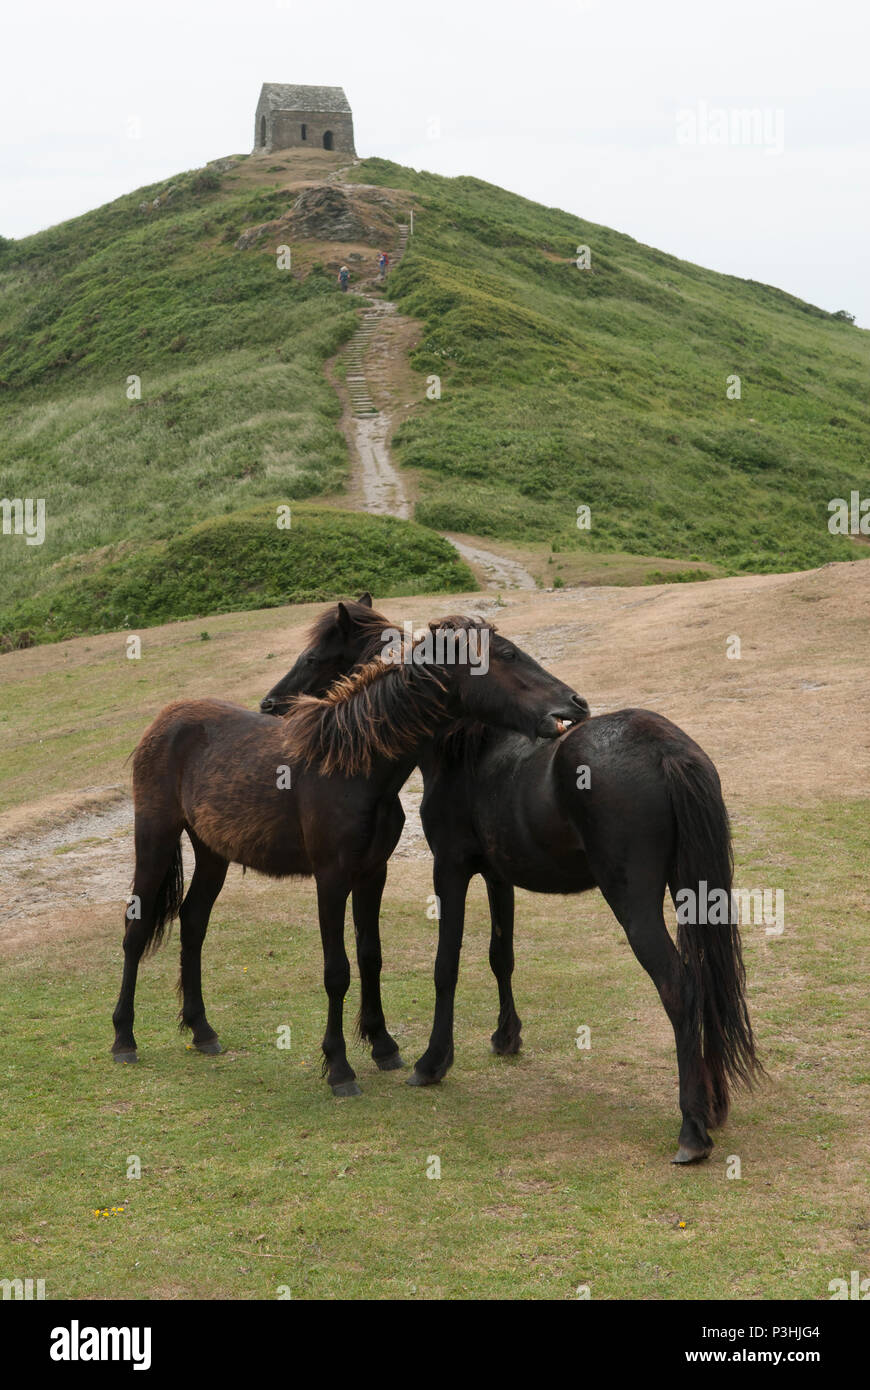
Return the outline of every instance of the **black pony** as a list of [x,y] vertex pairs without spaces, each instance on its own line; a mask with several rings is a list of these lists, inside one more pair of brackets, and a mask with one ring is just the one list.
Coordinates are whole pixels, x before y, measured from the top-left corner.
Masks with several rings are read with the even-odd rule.
[[[486,880],[492,920],[490,963],[499,985],[500,1012],[492,1047],[501,1054],[519,1050],[521,1025],[512,996],[514,885],[536,892],[566,894],[599,888],[625,931],[635,955],[654,982],[675,1033],[682,1121],[675,1163],[689,1163],[707,1157],[713,1146],[708,1130],[726,1119],[731,1085],[750,1084],[761,1071],[747,1009],[740,935],[731,899],[733,864],[729,822],[715,766],[701,748],[665,717],[645,710],[629,709],[580,721],[556,739],[546,742],[463,718],[421,745],[418,758],[425,782],[420,818],[434,857],[434,888],[440,905],[439,940],[435,969],[436,1003],[432,1035],[409,1083],[422,1086],[441,1080],[453,1061],[453,1012],[468,883],[477,872]],[[260,704],[264,713],[283,714],[300,692],[320,689],[378,651],[391,622],[373,610],[367,593],[356,603],[341,604],[325,613],[311,633],[310,646]],[[712,902],[717,888],[728,896],[725,922],[679,920],[675,946],[662,915],[666,889],[674,898],[684,888]]]
[[[113,1016],[115,1060],[135,1062],[134,995],[140,957],[160,943],[167,923],[181,915],[181,1023],[192,1030],[194,1047],[211,1054],[222,1049],[206,1017],[201,988],[201,950],[211,912],[232,861],[274,877],[315,876],[329,1010],[323,1046],[325,1072],[336,1095],[360,1092],[347,1059],[342,1026],[343,1002],[350,980],[344,944],[345,902],[352,895],[361,983],[360,1032],[372,1042],[372,1056],[381,1070],[401,1066],[396,1042],[387,1031],[380,996],[379,910],[388,862],[404,824],[397,793],[417,762],[420,744],[463,713],[550,738],[557,735],[565,718],[577,717],[578,696],[485,623],[449,617],[394,654],[398,660],[374,659],[332,686],[325,698],[303,697],[282,723],[218,699],[178,701],[166,707],[144,734],[133,756],[136,868],[132,899],[125,918],[123,987]],[[196,866],[188,893],[183,897],[181,834],[186,831],[195,851]],[[487,663],[473,662],[471,649],[486,646]]]

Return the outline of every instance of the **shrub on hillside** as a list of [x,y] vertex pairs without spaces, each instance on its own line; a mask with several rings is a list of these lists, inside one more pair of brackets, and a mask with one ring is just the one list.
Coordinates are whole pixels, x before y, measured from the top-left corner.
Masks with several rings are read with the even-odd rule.
[[132,550],[88,573],[87,569],[0,616],[6,651],[18,646],[25,631],[31,641],[44,642],[94,632],[144,628],[172,620],[300,602],[325,601],[367,588],[385,597],[420,592],[459,592],[475,589],[474,578],[448,542],[412,522],[365,514],[293,506],[291,527],[278,529],[276,506],[263,505],[202,522],[167,541]]

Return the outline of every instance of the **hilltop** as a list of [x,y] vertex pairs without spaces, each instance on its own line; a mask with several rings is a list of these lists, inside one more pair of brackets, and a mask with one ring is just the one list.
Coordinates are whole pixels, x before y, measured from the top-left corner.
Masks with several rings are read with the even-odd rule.
[[[221,611],[324,598],[367,585],[383,595],[469,590],[471,574],[439,532],[456,532],[531,548],[556,583],[614,578],[613,557],[641,557],[641,575],[655,581],[659,559],[680,577],[795,569],[867,555],[866,542],[828,534],[827,501],[868,483],[870,335],[778,290],[706,271],[606,229],[471,178],[445,179],[373,159],[348,164],[340,154],[281,151],[278,155],[232,157],[144,189],[23,241],[0,243],[0,490],[5,497],[46,497],[46,540],[40,547],[7,535],[0,547],[0,635],[8,646]],[[377,297],[373,276],[377,248],[390,248],[413,210],[416,230],[387,288],[403,314],[420,322],[403,421],[392,444],[414,485],[414,521],[348,514],[348,454],[339,430],[340,405],[324,369],[353,334],[366,299],[341,294],[334,273],[346,259],[358,289]],[[293,527],[278,536],[275,508],[292,503]],[[741,400],[726,399],[726,378],[741,378]],[[588,271],[573,263],[580,244],[591,248]],[[589,506],[591,528],[577,530],[577,507]],[[277,268],[281,245],[291,248],[291,265]]]

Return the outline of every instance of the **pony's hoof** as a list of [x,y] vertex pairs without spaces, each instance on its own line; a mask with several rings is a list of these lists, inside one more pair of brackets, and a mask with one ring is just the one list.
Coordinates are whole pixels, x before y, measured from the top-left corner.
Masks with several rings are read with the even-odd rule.
[[699,1150],[691,1150],[684,1147],[680,1146],[676,1155],[671,1161],[672,1164],[678,1164],[682,1165],[691,1164],[703,1161],[708,1157],[712,1150],[711,1148]]
[[398,1051],[386,1057],[374,1059],[379,1070],[384,1071],[390,1071],[405,1068],[405,1064]]
[[407,1079],[406,1084],[410,1086],[421,1087],[436,1084],[441,1080],[441,1076],[429,1076],[415,1069],[411,1076]]
[[139,1059],[138,1054],[136,1050],[127,1050],[129,1051],[116,1052],[112,1054],[114,1063],[137,1063]]
[[351,1079],[343,1082],[331,1084],[332,1093],[337,1097],[351,1097],[361,1095],[362,1091],[360,1087],[354,1079]]
[[491,1049],[494,1054],[501,1056],[515,1056],[520,1052],[522,1044],[519,1038],[506,1041],[500,1041],[493,1037],[491,1041]]
[[218,1039],[217,1038],[201,1043],[194,1043],[195,1049],[207,1055],[216,1055],[221,1054],[223,1050]]

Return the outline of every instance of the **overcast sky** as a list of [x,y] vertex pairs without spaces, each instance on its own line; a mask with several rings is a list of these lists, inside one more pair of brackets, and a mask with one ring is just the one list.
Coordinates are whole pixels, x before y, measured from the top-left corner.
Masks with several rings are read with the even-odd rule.
[[870,277],[866,263],[870,208],[870,5],[860,0],[538,0],[398,0],[390,4],[311,0],[140,0],[30,0],[3,8],[0,79],[0,233],[18,238],[135,189],[253,145],[253,114],[262,81],[343,85],[353,109],[357,151],[448,174],[471,173],[549,205],[556,205],[704,266],[774,284],[829,310],[845,308],[870,328]]

